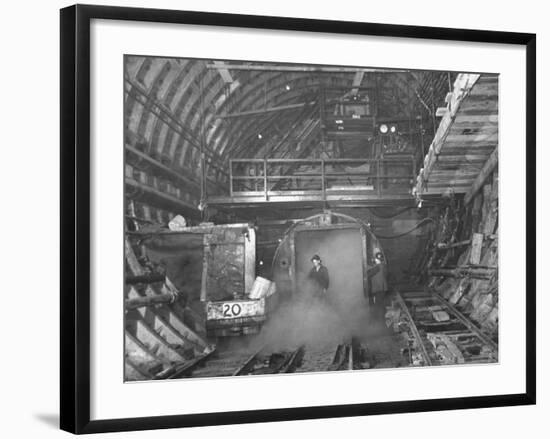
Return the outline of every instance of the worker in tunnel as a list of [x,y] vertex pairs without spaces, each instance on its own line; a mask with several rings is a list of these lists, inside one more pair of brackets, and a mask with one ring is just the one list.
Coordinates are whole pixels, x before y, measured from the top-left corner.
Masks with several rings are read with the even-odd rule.
[[313,266],[309,273],[308,278],[311,282],[313,289],[313,297],[317,299],[325,300],[327,296],[327,292],[329,285],[329,275],[328,270],[322,263],[322,261],[319,255],[315,254],[311,259]]
[[386,262],[384,256],[381,251],[377,250],[374,256],[374,260],[375,266],[379,268],[372,278],[371,283],[371,296],[373,304],[374,304],[375,318],[383,320],[385,313],[385,299],[388,288],[387,281],[387,277]]

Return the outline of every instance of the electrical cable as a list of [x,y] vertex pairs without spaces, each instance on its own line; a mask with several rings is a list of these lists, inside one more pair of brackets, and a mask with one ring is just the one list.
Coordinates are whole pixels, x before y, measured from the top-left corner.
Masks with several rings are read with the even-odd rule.
[[432,218],[424,218],[424,219],[420,221],[411,229],[405,232],[395,235],[385,236],[375,233],[375,236],[380,239],[395,239],[406,235],[412,232],[418,228],[424,223],[429,222],[434,222],[436,221]]
[[386,215],[378,213],[377,213],[375,208],[371,208],[370,210],[373,215],[379,218],[388,219],[393,218],[407,211],[412,209],[416,209],[416,206],[409,206],[398,210],[398,211],[391,214]]

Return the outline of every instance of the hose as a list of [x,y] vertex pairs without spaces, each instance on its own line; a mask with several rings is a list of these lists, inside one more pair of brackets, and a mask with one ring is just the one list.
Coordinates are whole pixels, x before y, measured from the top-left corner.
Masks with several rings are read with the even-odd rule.
[[407,211],[412,209],[416,209],[416,206],[409,206],[390,214],[383,214],[377,213],[375,208],[371,208],[370,210],[373,215],[379,218],[388,219],[393,218]]
[[424,218],[424,219],[418,222],[414,227],[407,231],[396,235],[385,236],[375,233],[375,236],[380,239],[395,239],[406,235],[412,232],[418,228],[423,224],[430,221],[434,223],[434,218]]

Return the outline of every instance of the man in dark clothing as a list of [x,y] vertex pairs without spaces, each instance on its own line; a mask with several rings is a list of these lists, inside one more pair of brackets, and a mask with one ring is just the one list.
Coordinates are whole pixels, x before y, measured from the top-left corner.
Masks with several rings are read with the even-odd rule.
[[371,279],[371,297],[373,300],[374,309],[376,318],[382,321],[384,320],[385,312],[385,301],[388,288],[387,279],[387,265],[383,254],[378,251],[375,255],[374,263],[378,270]]
[[313,264],[313,266],[309,273],[308,278],[311,282],[313,287],[313,296],[316,298],[326,298],[326,293],[329,286],[329,276],[328,271],[326,267],[322,265],[321,259],[318,255],[314,255],[311,260]]

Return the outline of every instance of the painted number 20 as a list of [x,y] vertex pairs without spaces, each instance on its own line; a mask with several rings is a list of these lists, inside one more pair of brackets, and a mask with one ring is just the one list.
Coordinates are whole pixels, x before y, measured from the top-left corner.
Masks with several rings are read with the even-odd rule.
[[224,304],[223,307],[223,316],[226,317],[234,317],[238,316],[241,312],[242,310],[240,305],[238,304]]

